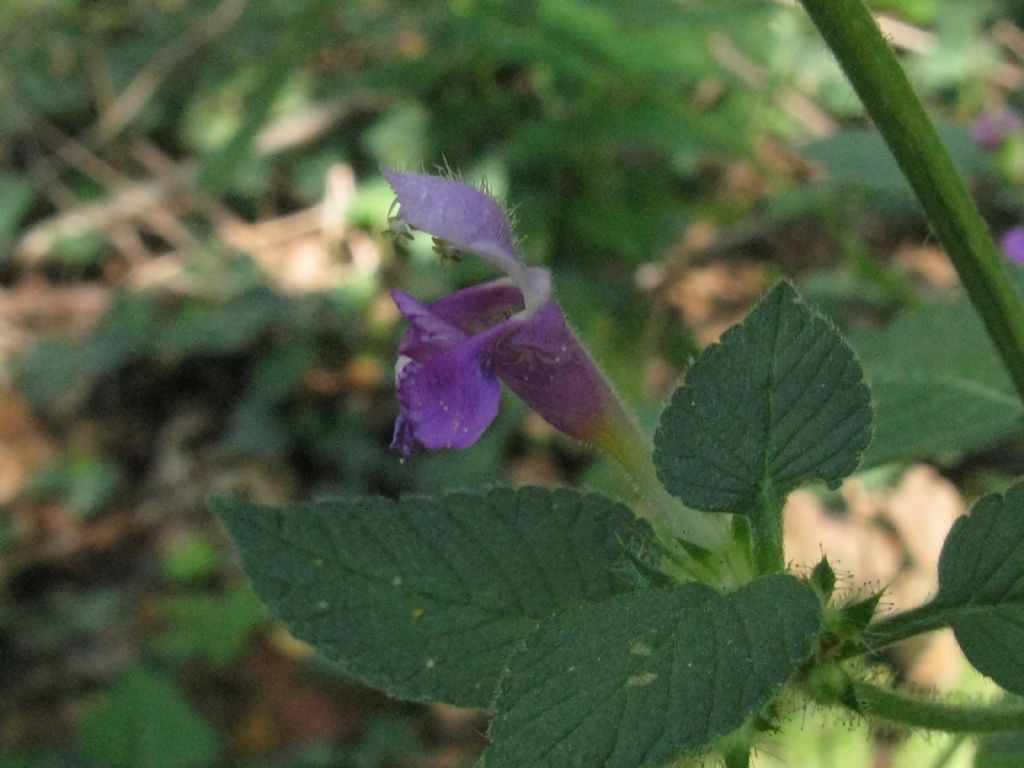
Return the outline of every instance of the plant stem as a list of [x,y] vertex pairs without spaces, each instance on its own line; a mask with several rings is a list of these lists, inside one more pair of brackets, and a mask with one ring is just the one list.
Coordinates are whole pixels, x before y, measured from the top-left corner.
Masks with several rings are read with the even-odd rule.
[[923,207],[934,230],[956,268],[967,293],[995,345],[1023,400],[1024,396],[1024,309],[1009,277],[1004,261],[976,206],[897,59],[862,0],[800,0],[837,59],[881,133]]
[[976,706],[951,704],[925,699],[865,682],[853,682],[852,693],[862,714],[913,727],[957,733],[994,733],[1016,731],[1024,731],[1024,705]]
[[727,750],[723,754],[725,768],[749,768],[750,764],[750,751],[746,745]]
[[835,658],[840,660],[877,652],[890,645],[912,637],[949,626],[954,617],[950,610],[934,603],[928,603],[917,608],[901,612],[871,624],[861,637],[839,648]]
[[894,643],[928,632],[948,626],[952,617],[947,609],[934,603],[928,603],[920,607],[898,613],[870,625],[862,636],[862,640],[866,646],[865,654],[874,652]]
[[720,740],[716,746],[721,754],[724,762],[724,768],[749,768],[754,736],[749,720],[744,726]]

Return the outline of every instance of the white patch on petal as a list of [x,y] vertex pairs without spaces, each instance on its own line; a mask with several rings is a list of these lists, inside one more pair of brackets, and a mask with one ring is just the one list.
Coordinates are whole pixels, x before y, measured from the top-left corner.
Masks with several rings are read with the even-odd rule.
[[532,317],[540,307],[544,306],[551,298],[551,274],[547,269],[536,267],[525,269],[520,287],[523,294],[525,307],[521,314],[524,320]]
[[398,386],[402,373],[405,368],[413,360],[409,357],[401,354],[397,359],[395,365],[395,381],[396,387]]

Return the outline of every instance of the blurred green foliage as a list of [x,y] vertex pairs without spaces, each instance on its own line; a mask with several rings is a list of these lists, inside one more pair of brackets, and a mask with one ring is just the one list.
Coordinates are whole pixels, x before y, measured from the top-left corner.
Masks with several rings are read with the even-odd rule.
[[164,624],[164,629],[153,641],[154,649],[160,654],[174,660],[181,661],[197,658],[214,670],[223,669],[238,659],[247,642],[266,618],[262,606],[248,587],[236,587],[222,593],[212,595],[190,594],[161,598],[156,609]]
[[[872,194],[902,203],[909,209],[913,206],[912,191],[877,131],[866,129],[848,129],[830,137],[809,143],[803,147],[804,154],[823,168],[827,175],[828,183],[838,189],[854,187]],[[966,126],[946,126],[940,133],[962,174],[974,179],[982,172],[991,170],[991,160],[972,140]]]
[[[6,45],[7,136],[18,136],[38,114],[66,124],[87,124],[107,142],[118,141],[96,114],[95,79],[115,94],[137,78],[156,52],[194,49],[177,73],[153,84],[155,94],[124,132],[154,134],[174,150],[200,155],[199,183],[210,191],[223,190],[237,204],[254,210],[285,177],[307,199],[321,191],[299,182],[309,168],[344,159],[363,172],[381,163],[430,168],[443,161],[473,177],[486,173],[519,207],[522,236],[532,257],[594,269],[610,260],[636,263],[651,258],[702,204],[696,171],[708,154],[749,155],[761,130],[779,126],[790,118],[769,96],[800,72],[807,77],[807,56],[818,57],[831,79],[833,71],[808,27],[790,10],[762,0],[688,3],[648,0],[638,4],[569,1],[416,3],[315,2],[250,4],[212,40],[202,27],[228,14],[203,2],[18,4],[0,25]],[[268,120],[319,104],[341,102],[358,111],[358,128],[330,135],[330,140],[268,156],[257,151],[256,135]],[[917,19],[944,21],[957,12],[949,73],[935,88],[964,84],[995,64],[977,56],[981,28],[993,10],[956,11],[957,3],[889,4]],[[715,51],[728,42],[767,70],[768,93],[737,87]],[[859,109],[840,78],[835,78],[847,111]],[[21,30],[30,26],[46,31],[29,39]]]
[[86,716],[79,728],[78,741],[83,754],[97,765],[112,768],[200,768],[211,764],[219,748],[217,734],[211,724],[194,707],[174,682],[161,674],[142,667],[136,667],[125,671]]
[[30,496],[61,499],[73,512],[83,517],[89,518],[105,511],[122,485],[123,473],[119,466],[106,458],[86,454],[67,456],[38,473],[30,480],[27,491]]
[[[862,361],[876,400],[873,440],[862,461],[865,467],[906,457],[924,457],[948,465],[969,454],[1020,434],[1021,405],[980,321],[970,312],[965,299],[955,302],[941,302],[902,317],[884,330],[861,330],[849,338]],[[1024,284],[1024,271],[1014,266],[1013,273],[1018,285]]]
[[223,558],[221,549],[207,537],[198,533],[190,533],[175,543],[163,559],[163,572],[171,583],[184,586],[198,584],[206,580],[217,571],[222,564]]
[[[36,476],[19,502],[58,501],[83,525],[100,524],[111,509],[143,510],[158,451],[183,412],[200,412],[204,424],[182,444],[194,460],[181,496],[243,467],[288,467],[294,480],[271,491],[320,497],[477,486],[514,476],[509,464],[538,454],[560,465],[566,476],[626,497],[632,486],[582,449],[522,427],[527,409],[508,396],[496,424],[471,452],[425,456],[402,466],[386,448],[396,408],[389,378],[399,325],[381,314],[382,294],[395,285],[428,299],[492,275],[472,259],[443,270],[423,240],[397,252],[381,235],[392,196],[378,173],[381,164],[416,170],[449,166],[515,204],[517,232],[528,260],[553,267],[559,302],[618,387],[651,426],[660,410],[639,374],[653,356],[683,370],[701,344],[670,309],[639,297],[633,280],[645,264],[685,265],[680,236],[692,224],[711,224],[730,249],[761,259],[777,254],[810,297],[832,316],[884,318],[923,299],[910,278],[878,260],[878,240],[864,236],[864,220],[920,243],[928,238],[885,147],[863,126],[860,105],[809,23],[792,7],[769,0],[524,0],[301,0],[5,0],[0,9],[0,290],[39,276],[54,286],[105,287],[113,297],[98,323],[81,334],[48,327],[15,362],[16,387],[68,447]],[[71,747],[0,758],[0,766],[196,765],[228,761],[206,705],[168,675],[231,675],[265,623],[249,592],[221,579],[228,559],[215,533],[201,531],[179,539],[154,562],[153,631],[140,645],[170,671],[135,665],[105,692],[75,690],[68,695],[92,702],[75,751]],[[875,0],[871,5],[934,36],[931,49],[903,54],[911,76],[947,129],[946,138],[998,229],[1024,220],[1024,139],[984,157],[967,139],[966,122],[1001,96],[1019,107],[1024,99],[995,83],[1004,52],[989,31],[999,17],[1024,23],[1019,3],[951,0]],[[358,188],[340,224],[373,240],[381,263],[314,291],[285,292],[259,260],[220,237],[225,212],[255,222],[300,213],[325,200],[325,177],[337,163],[352,168]],[[0,598],[0,650],[53,661],[65,647],[94,641],[123,618],[134,595],[44,566],[18,582],[22,600]],[[67,211],[103,205],[133,184],[168,183],[174,192],[159,203],[190,235],[187,259],[147,221],[138,230],[149,255],[180,259],[184,285],[142,287],[121,277],[139,265],[119,250],[116,225],[62,229],[42,257],[17,251],[30,231]],[[290,755],[236,761],[248,767],[379,766],[415,749],[415,723],[402,713],[376,719],[353,747],[312,743]],[[1007,437],[1015,427],[993,406],[991,429],[912,433],[893,421],[874,459],[900,458],[907,448],[954,463]],[[884,368],[909,344],[917,367],[935,366],[945,351],[929,323],[960,329],[960,314],[940,308],[863,339],[864,356]],[[870,759],[867,734],[858,728],[810,722],[786,732],[775,763],[797,766],[794,755],[817,754],[826,765],[862,765]],[[821,225],[834,258],[824,270],[777,235]],[[814,185],[781,166],[776,144],[817,164],[825,180]],[[791,97],[795,93],[839,130],[819,139]],[[30,538],[12,519],[0,519],[0,550],[11,551]],[[747,169],[758,181],[753,192],[731,190],[730,170]],[[146,148],[157,147],[167,167],[145,162]],[[352,263],[344,245],[331,253],[331,264]],[[999,465],[984,477],[1005,477],[1014,467]],[[905,754],[933,756],[937,751],[908,746]],[[182,213],[176,195],[199,199]],[[994,742],[982,751],[994,760],[1003,746]],[[978,353],[969,333],[959,340]]]

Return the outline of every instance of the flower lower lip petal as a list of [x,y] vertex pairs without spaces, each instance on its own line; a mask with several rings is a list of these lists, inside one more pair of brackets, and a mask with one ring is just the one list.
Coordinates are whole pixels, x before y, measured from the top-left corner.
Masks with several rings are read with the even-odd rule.
[[398,377],[399,398],[402,411],[392,445],[404,455],[411,456],[419,446],[432,451],[447,449],[461,450],[475,443],[496,417],[501,397],[501,386],[489,363],[490,352],[504,330],[500,326],[469,339],[422,362],[410,360],[403,365]]

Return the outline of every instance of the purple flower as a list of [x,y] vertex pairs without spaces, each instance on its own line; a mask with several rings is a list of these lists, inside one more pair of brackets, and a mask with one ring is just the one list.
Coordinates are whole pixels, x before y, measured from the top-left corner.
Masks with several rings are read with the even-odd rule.
[[1024,128],[1024,122],[1016,111],[1008,108],[1005,108],[979,116],[970,126],[971,134],[975,142],[984,149],[991,151],[995,151],[1001,148],[1009,136],[1020,131]]
[[1000,244],[1001,248],[1006,256],[1013,261],[1019,264],[1024,264],[1024,226],[1018,226],[1012,228],[1005,233],[1001,240]]
[[447,247],[477,254],[503,271],[507,277],[461,290],[428,305],[401,291],[392,292],[396,305],[411,325],[399,346],[396,378],[400,411],[391,447],[407,458],[420,450],[463,449],[475,443],[497,415],[502,381],[556,428],[581,440],[596,442],[622,411],[614,393],[551,299],[550,276],[546,269],[526,267],[517,251],[506,216],[496,201],[484,192],[452,180],[433,176],[385,171],[385,175],[397,195],[399,212],[392,220],[392,228],[403,233],[406,227],[430,233]]

